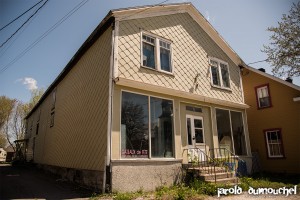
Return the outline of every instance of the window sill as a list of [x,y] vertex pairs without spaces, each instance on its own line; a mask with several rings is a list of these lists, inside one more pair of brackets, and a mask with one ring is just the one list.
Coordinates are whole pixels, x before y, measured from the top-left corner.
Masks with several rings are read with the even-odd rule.
[[169,75],[175,77],[174,73],[173,72],[169,72],[161,70],[155,69],[145,66],[141,66],[142,69],[145,69],[157,72]]
[[276,157],[273,157],[267,156],[267,159],[272,160],[277,160],[286,159],[286,157],[284,156],[278,157],[280,156]]
[[270,106],[264,107],[259,107],[256,109],[261,110],[262,110],[274,107],[271,105]]
[[232,92],[232,89],[230,88],[223,87],[215,85],[214,86],[211,82],[211,87],[215,88],[226,91]]
[[182,159],[168,158],[151,158],[153,159],[145,158],[122,158],[119,160],[111,160],[111,162],[119,163],[134,162],[182,162]]

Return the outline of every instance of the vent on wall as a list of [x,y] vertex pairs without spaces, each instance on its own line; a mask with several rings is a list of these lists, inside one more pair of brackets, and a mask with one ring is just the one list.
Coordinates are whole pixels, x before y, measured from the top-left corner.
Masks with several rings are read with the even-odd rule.
[[288,77],[284,80],[290,83],[293,83],[293,79],[289,77]]

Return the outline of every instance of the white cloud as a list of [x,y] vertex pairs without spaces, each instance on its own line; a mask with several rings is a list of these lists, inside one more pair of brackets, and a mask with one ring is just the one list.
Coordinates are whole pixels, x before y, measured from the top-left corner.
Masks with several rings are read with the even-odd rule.
[[37,89],[38,88],[37,83],[37,81],[33,78],[29,77],[26,77],[16,80],[16,82],[22,82],[22,84],[26,86],[28,90],[32,91],[33,90]]

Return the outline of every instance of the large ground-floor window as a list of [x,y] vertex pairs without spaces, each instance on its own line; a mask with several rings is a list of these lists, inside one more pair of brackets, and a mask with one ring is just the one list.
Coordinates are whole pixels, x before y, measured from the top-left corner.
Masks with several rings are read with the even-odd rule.
[[126,92],[122,92],[121,128],[121,158],[155,158],[172,157],[174,156],[173,133],[173,101],[155,97]]
[[216,109],[217,127],[218,133],[219,147],[222,148],[226,148],[231,151],[235,153],[237,155],[247,155],[245,137],[242,113],[240,112],[233,111],[220,109]]

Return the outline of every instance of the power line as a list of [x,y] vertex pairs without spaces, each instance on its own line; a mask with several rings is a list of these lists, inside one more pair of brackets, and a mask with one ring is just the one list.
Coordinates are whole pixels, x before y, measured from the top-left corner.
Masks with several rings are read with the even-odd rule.
[[246,65],[254,64],[262,62],[265,62],[269,60],[267,59],[263,60],[257,61],[255,62],[249,63]]
[[32,14],[16,31],[7,39],[7,40],[0,45],[0,48],[2,48],[15,34],[29,21],[42,7],[49,1],[47,0]]
[[90,0],[83,0],[78,4],[71,10],[62,18],[57,22],[49,29],[43,34],[38,38],[23,51],[10,62],[6,65],[0,69],[0,74],[7,70],[8,68],[16,62],[22,57],[30,50],[35,46],[50,33],[54,30],[67,19],[72,15],[79,9],[89,1]]
[[148,8],[140,11],[132,14],[133,15],[129,15],[120,19],[121,20],[123,20],[132,16],[135,15],[139,14],[146,11],[147,10],[148,10],[154,7],[155,6],[161,5],[169,1],[170,0],[165,0],[165,1],[155,4]]
[[8,26],[17,20],[32,9],[43,1],[44,0],[40,0],[40,1],[27,10],[16,18],[1,28],[0,27],[0,31],[1,31]]
[[5,54],[8,49],[12,46],[19,37],[29,26],[32,22],[38,15],[35,15],[24,27],[19,33],[19,34],[14,37],[14,38],[10,43],[10,44],[7,45],[9,46],[5,45],[7,46],[1,49],[0,50],[0,58]]

